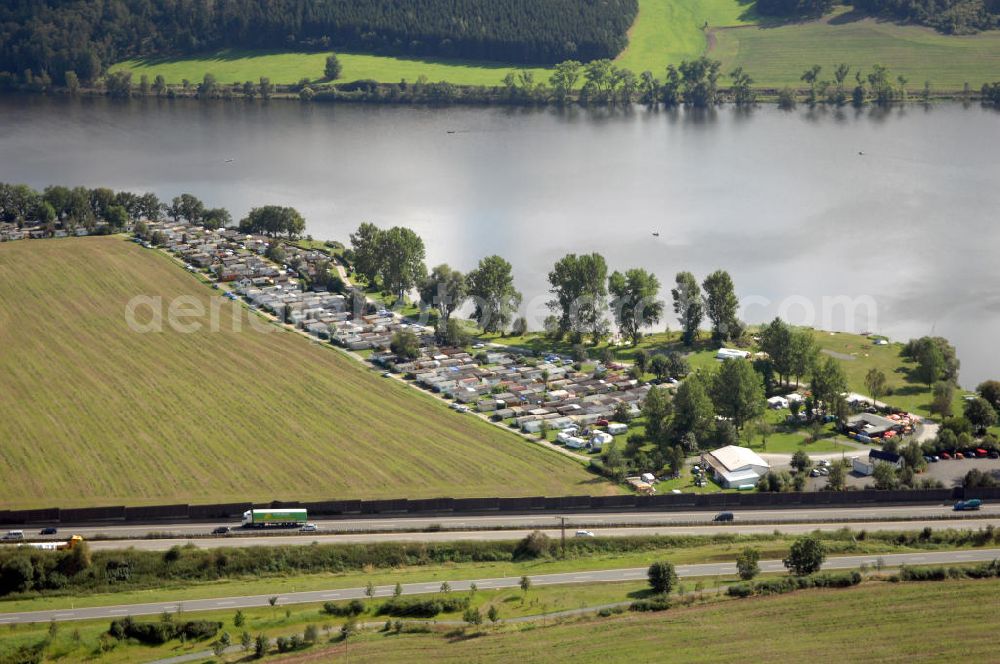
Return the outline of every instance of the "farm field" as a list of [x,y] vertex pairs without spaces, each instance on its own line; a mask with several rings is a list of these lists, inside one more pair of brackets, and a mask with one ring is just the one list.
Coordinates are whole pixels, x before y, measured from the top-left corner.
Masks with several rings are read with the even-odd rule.
[[[0,245],[0,392],[4,404],[0,421],[0,504],[7,508],[184,502],[213,502],[358,498],[616,493],[617,488],[587,473],[582,466],[472,417],[453,413],[427,395],[378,376],[331,347],[320,347],[295,334],[267,324],[268,334],[251,329],[244,309],[210,296],[214,292],[161,253],[145,250],[119,236],[19,242]],[[177,332],[165,323],[163,332],[135,333],[126,323],[126,305],[136,294],[162,299],[163,311],[178,296],[208,311],[218,304],[219,331]],[[242,331],[234,330],[233,312],[241,312]],[[139,308],[138,320],[149,321],[149,308]]]
[[[706,54],[723,62],[723,74],[742,65],[761,87],[802,86],[800,75],[811,64],[821,64],[828,72],[841,61],[867,70],[876,63],[888,66],[893,77],[904,74],[912,91],[922,89],[924,81],[930,81],[934,91],[959,91],[967,80],[974,89],[996,78],[1000,60],[1000,30],[965,36],[944,35],[927,28],[856,17],[842,8],[820,20],[786,24],[762,23],[745,0],[639,0],[639,14],[629,33],[629,44],[615,62],[638,73],[648,69],[662,80],[666,66]],[[135,79],[144,74],[151,80],[159,73],[170,83],[199,82],[205,73],[213,73],[222,84],[268,77],[273,83],[292,84],[304,79],[321,82],[326,54],[237,50],[233,49],[193,57],[128,60],[116,64],[111,70],[132,70]],[[422,75],[432,82],[443,81],[465,85],[499,85],[507,72],[521,67],[510,63],[400,57],[341,52],[342,81],[372,79],[384,82],[415,81]],[[537,81],[547,81],[551,70],[544,67],[529,67]]]
[[[659,613],[583,619],[553,626],[486,634],[475,638],[451,638],[439,635],[366,635],[361,641],[344,643],[326,652],[328,662],[413,662],[432,658],[438,662],[595,662],[645,660],[653,653],[670,652],[670,662],[718,662],[720,650],[710,644],[736,644],[747,652],[766,652],[768,661],[796,663],[807,660],[848,662],[989,661],[995,656],[995,634],[1000,618],[995,611],[983,611],[984,606],[994,605],[1000,581],[993,580],[889,585],[876,582],[845,590],[819,590],[743,600],[716,602]],[[914,636],[914,625],[926,624],[928,616],[948,614],[948,620],[935,621],[933,641]],[[872,607],[878,607],[878,618],[873,617]]]
[[755,80],[757,85],[775,87],[789,85],[803,88],[800,78],[803,71],[814,63],[825,67],[820,77],[831,81],[833,68],[841,62],[853,65],[848,85],[854,87],[853,72],[860,68],[867,73],[875,63],[887,66],[894,82],[897,75],[904,75],[908,80],[907,87],[913,91],[922,90],[925,81],[930,81],[932,91],[961,91],[967,81],[975,91],[984,83],[996,80],[1000,71],[1000,30],[962,36],[941,34],[929,28],[855,17],[842,9],[820,20],[788,25],[755,25],[714,30],[715,43],[707,55],[723,62],[724,72],[741,65]]

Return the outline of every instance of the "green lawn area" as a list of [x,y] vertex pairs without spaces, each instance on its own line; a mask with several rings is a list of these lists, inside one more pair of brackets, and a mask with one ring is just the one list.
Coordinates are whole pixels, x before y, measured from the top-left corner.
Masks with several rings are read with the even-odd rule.
[[[431,397],[395,381],[386,381],[335,349],[268,324],[258,333],[248,322],[244,308],[229,303],[161,253],[142,248],[117,236],[6,243],[0,247],[0,390],[4,401],[0,427],[0,501],[6,508],[61,506],[350,498],[510,495],[559,495],[618,492],[615,486],[586,472],[582,465],[474,418],[453,413]],[[165,323],[162,332],[132,332],[125,319],[126,303],[140,295],[161,299],[164,313],[179,297],[209,313],[216,306],[219,331],[210,331],[206,315],[199,331],[183,334]],[[149,307],[140,307],[136,318],[149,321]]]
[[706,48],[706,34],[703,27],[744,25],[753,20],[749,12],[750,4],[736,0],[639,0],[639,14],[629,33],[629,44],[616,60],[619,65],[631,69],[638,74],[645,70],[649,70],[662,80],[667,64],[678,64],[683,60],[696,58],[703,54]]
[[[891,393],[881,396],[879,400],[901,409],[923,415],[928,415],[932,392],[927,385],[910,379],[910,374],[917,364],[902,357],[903,342],[893,342],[887,345],[875,345],[869,338],[852,334],[815,331],[814,335],[820,348],[834,353],[844,370],[851,390],[866,396],[870,396],[864,382],[865,376],[871,368],[877,368],[885,373]],[[957,391],[954,406],[955,412],[961,412],[962,406],[961,391]]]
[[[936,90],[959,91],[967,80],[977,90],[983,82],[995,80],[1000,70],[1000,30],[965,36],[944,35],[927,28],[870,19],[857,19],[840,7],[822,20],[785,24],[759,23],[751,3],[741,0],[639,0],[639,14],[629,33],[629,44],[615,61],[638,74],[648,69],[662,80],[666,66],[706,54],[722,61],[725,75],[736,66],[743,66],[760,86],[802,85],[799,79],[804,68],[820,63],[828,74],[840,61],[866,69],[877,63],[888,66],[892,75],[905,74],[912,89],[919,90],[928,79]],[[136,76],[162,74],[169,83],[180,84],[184,78],[195,84],[207,73],[213,73],[222,84],[269,77],[273,83],[292,84],[304,79],[322,81],[326,53],[255,51],[228,49],[195,57],[128,60],[116,64],[111,70],[128,69]],[[507,72],[519,68],[517,64],[341,53],[342,81],[372,79],[384,82],[415,81],[423,75],[431,82],[444,80],[463,85],[499,85]],[[550,69],[530,66],[536,81],[548,81]]]
[[[507,619],[628,601],[650,596],[648,584],[641,582],[608,583],[537,586],[525,594],[518,589],[482,590],[470,595],[470,605],[486,615],[490,607],[496,607],[501,619]],[[307,624],[319,627],[321,643],[336,635],[346,618],[330,616],[322,611],[322,603],[242,609],[245,622],[240,628],[233,624],[235,610],[184,612],[175,620],[204,620],[221,622],[235,644],[243,631],[275,637],[281,635],[302,634]],[[49,660],[78,661],[96,649],[100,635],[108,629],[110,620],[95,620],[61,624],[48,654]],[[150,646],[133,643],[120,645],[100,658],[103,663],[149,661],[208,649],[210,641],[182,643],[175,639],[161,646]],[[0,642],[0,657],[19,646],[37,643],[48,635],[49,624],[40,623],[5,629],[6,635]],[[357,619],[362,622],[381,622],[387,618],[375,615],[376,608],[385,601],[380,598],[365,603],[370,608]],[[704,585],[708,590],[736,581],[736,577],[713,577]],[[461,612],[447,612],[437,615],[436,620],[462,620]],[[161,616],[138,616],[139,621],[159,621]],[[453,592],[451,596],[466,596],[467,592]],[[80,641],[74,640],[73,631],[79,631]]]
[[[908,77],[908,87],[914,91],[922,89],[925,81],[930,81],[933,90],[960,91],[966,81],[977,91],[984,82],[996,80],[1000,74],[1000,31],[995,30],[968,36],[945,35],[925,27],[897,24],[870,18],[858,19],[841,8],[822,20],[774,26],[763,25],[718,29],[714,34],[716,41],[708,55],[722,61],[726,72],[738,65],[744,67],[760,86],[805,86],[800,80],[801,73],[814,63],[824,67],[821,77],[832,81],[832,71],[837,64],[844,63],[869,71],[874,64],[883,64],[889,68],[893,81],[899,73]],[[853,70],[848,84],[854,85]]]
[[[115,64],[111,71],[123,69],[131,70],[136,81],[144,73],[152,81],[156,75],[163,75],[169,84],[180,84],[185,78],[194,84],[201,81],[205,73],[212,73],[223,84],[248,81],[256,82],[262,76],[269,77],[274,84],[294,84],[305,78],[311,81],[324,81],[324,63],[329,52],[314,53],[227,49],[196,57],[141,59],[128,60]],[[464,85],[500,85],[506,73],[520,67],[507,63],[480,62],[431,58],[414,58],[348,53],[337,53],[343,68],[341,81],[369,79],[385,82],[398,82],[404,79],[412,83],[423,75],[431,82],[444,81]],[[547,81],[549,73],[546,68],[531,68],[537,79]]]
[[[838,590],[814,590],[742,600],[713,602],[651,614],[631,614],[603,619],[589,618],[551,626],[484,634],[476,638],[455,638],[438,634],[393,636],[371,635],[330,649],[328,661],[374,662],[387,663],[432,660],[436,662],[592,662],[647,661],[667,652],[670,662],[719,662],[721,644],[748,653],[766,653],[768,662],[836,661],[843,662],[992,661],[996,655],[995,632],[1000,626],[1000,613],[983,608],[995,605],[1000,580],[989,580],[902,584],[867,583],[857,587]],[[930,616],[945,616],[947,620],[933,620],[933,637],[916,635],[914,625],[929,625]]]

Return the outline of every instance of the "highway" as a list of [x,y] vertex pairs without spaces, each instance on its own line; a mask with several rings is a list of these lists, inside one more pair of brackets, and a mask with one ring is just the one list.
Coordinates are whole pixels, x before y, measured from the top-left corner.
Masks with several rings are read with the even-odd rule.
[[[449,516],[398,516],[313,519],[321,533],[360,533],[424,530],[429,529],[484,530],[510,528],[530,529],[551,527],[563,515],[573,527],[602,528],[617,526],[659,526],[709,524],[717,512],[702,510],[677,512],[651,511],[610,512],[523,514],[492,514]],[[949,504],[934,505],[907,505],[819,508],[757,509],[732,509],[738,521],[765,523],[799,522],[804,523],[946,518],[958,516]],[[138,539],[154,534],[167,534],[179,537],[208,535],[217,526],[228,526],[241,533],[238,520],[195,523],[185,522],[134,524],[117,523],[73,525],[59,525],[59,535],[49,539],[62,539],[71,534],[79,534],[91,540],[98,536],[119,539]],[[975,515],[980,518],[990,517],[1000,519],[1000,504],[987,504]],[[28,539],[39,540],[30,529],[20,526],[6,526],[25,529]]]
[[[0,624],[120,618],[124,616],[158,615],[164,612],[176,612],[182,607],[185,612],[212,610],[231,610],[269,605],[269,594],[208,599],[164,602],[0,614]],[[918,553],[830,557],[823,566],[824,570],[856,569],[863,565],[873,566],[880,562],[887,569],[901,565],[966,564],[991,561],[1000,558],[1000,548],[954,551],[933,551]],[[537,575],[530,578],[533,586],[585,583],[640,581],[647,579],[647,567]],[[366,588],[344,588],[327,590],[287,593],[278,596],[277,606],[366,598]],[[679,577],[695,577],[732,575],[737,572],[734,562],[678,565],[676,569]],[[468,591],[473,582],[480,590],[514,588],[520,585],[520,576],[448,581],[453,591]],[[441,581],[427,583],[402,584],[403,595],[439,593]],[[779,560],[760,561],[761,572],[784,572],[785,568]],[[394,586],[375,587],[374,597],[387,597],[393,594]]]
[[[398,542],[496,541],[521,539],[534,530],[538,530],[553,538],[560,538],[561,530],[551,527],[554,520],[550,517],[542,528],[528,529],[358,533],[344,534],[315,533],[299,534],[295,531],[283,536],[264,535],[254,536],[117,540],[98,540],[89,542],[91,550],[107,550],[129,548],[151,551],[164,551],[174,546],[190,544],[200,548],[294,545],[359,543]],[[650,535],[709,535],[721,533],[746,534],[767,534],[777,531],[790,534],[837,530],[847,526],[844,522],[743,524],[737,522],[687,526],[587,527],[596,537],[620,537]],[[849,527],[855,530],[919,530],[925,527],[977,529],[989,525],[999,525],[995,520],[974,518],[958,520],[877,521],[873,522],[851,521]],[[578,526],[570,520],[567,525],[567,537],[573,537]]]

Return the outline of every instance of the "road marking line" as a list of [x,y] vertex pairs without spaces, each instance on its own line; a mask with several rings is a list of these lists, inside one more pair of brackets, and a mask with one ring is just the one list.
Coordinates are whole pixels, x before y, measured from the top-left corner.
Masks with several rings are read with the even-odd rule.
[[235,602],[233,601],[223,601],[221,602],[215,602],[216,606],[229,606],[235,604]]

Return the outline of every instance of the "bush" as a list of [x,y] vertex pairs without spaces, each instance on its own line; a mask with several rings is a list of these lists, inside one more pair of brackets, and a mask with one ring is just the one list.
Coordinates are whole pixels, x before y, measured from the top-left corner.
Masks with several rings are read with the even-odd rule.
[[671,602],[665,597],[657,597],[655,598],[638,600],[629,604],[629,610],[636,612],[651,612],[668,610],[671,606]]
[[531,533],[519,542],[513,553],[513,560],[517,561],[519,560],[534,559],[547,556],[551,553],[552,547],[552,543],[549,537],[543,533],[536,530]]
[[624,608],[620,606],[615,606],[613,607],[607,607],[600,609],[596,614],[600,617],[609,617],[613,615],[623,614]]
[[197,640],[201,640],[213,637],[223,626],[221,622],[207,621],[190,621],[178,626],[177,630],[179,635],[183,634],[187,638]]
[[327,602],[323,604],[323,612],[330,615],[341,617],[353,617],[361,614],[365,612],[365,605],[360,599],[354,599],[345,605],[340,605],[334,602]]
[[400,617],[432,618],[441,613],[451,613],[463,611],[469,607],[470,598],[466,596],[460,597],[447,597],[431,599],[420,599],[396,597],[389,599],[378,608],[376,615],[386,615]]
[[222,622],[204,621],[190,621],[179,624],[166,621],[156,622],[138,622],[128,617],[121,620],[113,620],[107,633],[112,637],[119,640],[133,638],[145,644],[156,645],[162,644],[176,638],[202,640],[214,637],[222,627]]
[[742,598],[751,596],[753,593],[753,589],[752,584],[742,583],[728,586],[727,591],[727,595],[734,597],[738,597]]

